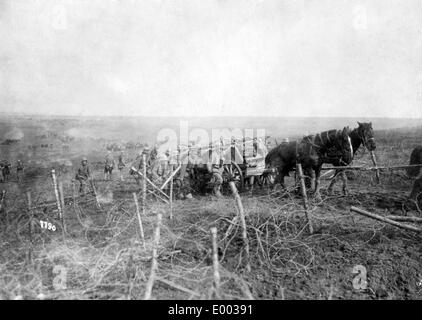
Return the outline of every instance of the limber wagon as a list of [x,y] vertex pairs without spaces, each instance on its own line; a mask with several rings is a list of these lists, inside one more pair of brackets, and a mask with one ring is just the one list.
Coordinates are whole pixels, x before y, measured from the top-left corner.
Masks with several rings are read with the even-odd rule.
[[182,188],[185,176],[189,178],[190,188],[195,192],[204,193],[213,187],[212,174],[209,169],[209,165],[213,158],[213,153],[217,153],[223,161],[222,168],[223,187],[223,192],[229,190],[229,182],[233,181],[239,191],[243,190],[247,187],[252,188],[255,182],[260,186],[273,184],[275,174],[274,170],[265,168],[265,158],[267,151],[265,145],[250,140],[242,139],[241,141],[232,139],[228,143],[222,139],[218,142],[205,147],[201,146],[178,146],[177,155],[172,155],[176,158],[177,165],[176,167],[180,166],[180,170],[174,178],[174,186],[175,190]]

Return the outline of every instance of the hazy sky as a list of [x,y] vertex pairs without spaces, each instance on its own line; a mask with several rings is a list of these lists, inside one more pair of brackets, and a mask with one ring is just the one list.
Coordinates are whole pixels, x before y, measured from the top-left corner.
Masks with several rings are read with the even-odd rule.
[[132,0],[0,0],[0,111],[53,114],[112,115],[169,115],[198,116],[202,115],[287,116],[337,116],[422,117],[422,1],[396,0],[353,1],[346,0]]

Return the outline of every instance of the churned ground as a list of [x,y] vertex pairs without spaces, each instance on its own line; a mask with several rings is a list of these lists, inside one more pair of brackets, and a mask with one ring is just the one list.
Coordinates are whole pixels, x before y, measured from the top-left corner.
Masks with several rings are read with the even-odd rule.
[[[72,170],[58,170],[58,179],[63,182],[65,197],[64,219],[66,231],[58,220],[49,168],[36,167],[27,171],[26,183],[18,184],[13,181],[2,185],[7,191],[6,212],[2,213],[0,236],[0,297],[6,299],[143,299],[150,272],[154,231],[158,212],[163,215],[160,231],[157,275],[152,292],[152,299],[206,299],[219,297],[223,299],[422,299],[422,236],[413,232],[404,230],[349,212],[352,205],[384,216],[393,215],[422,216],[406,199],[413,181],[400,171],[381,173],[381,183],[377,185],[372,172],[354,172],[349,174],[350,196],[340,194],[341,184],[339,180],[335,193],[329,196],[325,191],[328,181],[324,180],[321,203],[311,198],[311,217],[315,233],[309,234],[302,206],[302,200],[292,188],[287,191],[258,189],[240,194],[246,214],[247,233],[249,244],[249,260],[246,253],[241,224],[234,219],[237,213],[235,201],[229,193],[220,199],[205,195],[195,195],[194,199],[174,201],[171,220],[169,205],[148,195],[146,215],[140,215],[145,238],[143,242],[132,192],[139,193],[140,188],[129,176],[124,183],[116,178],[111,182],[102,180],[101,166],[94,164],[96,184],[101,208],[96,207],[96,199],[92,193],[83,198],[73,198]],[[377,151],[378,163],[382,165],[406,164],[415,140],[392,140],[387,136],[386,140],[379,139]],[[218,252],[221,280],[221,286],[217,297],[214,291],[210,227],[217,227]],[[31,191],[34,219],[30,236],[26,192]],[[371,166],[368,154],[360,151],[354,165]],[[55,231],[40,228],[40,221],[48,221],[56,227]],[[249,261],[251,271],[245,268]]]

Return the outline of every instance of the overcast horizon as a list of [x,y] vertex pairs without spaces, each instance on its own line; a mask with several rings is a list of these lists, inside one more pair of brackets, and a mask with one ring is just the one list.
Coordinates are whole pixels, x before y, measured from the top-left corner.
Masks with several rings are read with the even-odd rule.
[[236,116],[228,115],[230,116],[218,115],[207,115],[203,116],[199,115],[184,116],[170,115],[138,115],[134,116],[128,115],[101,115],[67,114],[68,115],[60,114],[34,113],[16,112],[6,112],[0,111],[0,115],[13,116],[31,117],[35,116],[44,117],[74,117],[81,118],[79,117],[96,118],[173,118],[177,119],[190,118],[247,118],[296,118],[315,118],[328,119],[332,118],[345,119],[385,119],[418,120],[422,120],[422,117],[384,117],[362,116],[323,116],[315,115],[293,116],[285,115],[269,116],[254,116],[240,115]]
[[422,2],[414,0],[376,0],[372,1],[306,0],[202,0],[148,0],[136,2],[131,0],[68,0],[0,0],[0,112],[63,116],[217,117],[221,116],[270,117],[422,118]]
[[345,119],[383,119],[422,120],[422,117],[393,117],[355,116],[335,116],[326,115],[328,116],[312,115],[297,116],[293,115],[275,115],[277,116],[265,115],[252,116],[242,115],[233,116],[231,115],[227,116],[223,115],[192,115],[188,116],[166,115],[106,115],[68,114],[51,114],[39,112],[37,113],[32,113],[9,111],[11,112],[0,110],[0,115],[9,116],[14,116],[31,117],[35,116],[44,117],[68,117],[107,118],[173,118],[177,119],[190,118],[258,118],[304,118],[315,118],[328,119],[332,118]]

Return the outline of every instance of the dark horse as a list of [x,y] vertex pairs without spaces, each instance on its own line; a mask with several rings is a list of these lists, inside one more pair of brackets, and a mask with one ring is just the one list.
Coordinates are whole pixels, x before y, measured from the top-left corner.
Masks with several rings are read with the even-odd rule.
[[[350,134],[351,141],[353,149],[353,156],[362,144],[367,150],[371,152],[376,149],[376,145],[372,126],[372,122],[366,123],[362,123],[358,122],[358,127],[352,130]],[[345,170],[337,169],[333,178],[328,188],[328,193],[331,194],[336,181],[338,176],[340,175],[342,179],[343,183],[343,192],[346,196],[348,193],[347,182],[347,178]],[[348,162],[343,159],[340,162],[340,158],[335,153],[331,154],[329,152],[326,162],[331,164],[335,166],[346,166],[352,163],[353,157]]]
[[265,159],[266,167],[274,167],[278,169],[278,181],[284,188],[284,177],[295,168],[296,163],[299,161],[308,177],[313,169],[315,173],[315,196],[320,197],[319,193],[320,177],[322,164],[326,162],[328,152],[336,152],[340,161],[348,164],[353,156],[351,140],[349,136],[350,132],[350,128],[346,127],[341,130],[331,130],[322,132],[315,135],[310,135],[303,138],[300,142],[296,141],[281,144],[269,151]]
[[[410,163],[408,164],[413,165],[422,164],[422,146],[417,146],[412,152],[410,158]],[[419,196],[422,192],[422,176],[417,179],[416,179],[414,183],[413,188],[409,197],[410,199],[414,200],[418,199]],[[409,167],[411,168],[407,168],[407,175],[411,177],[416,177],[419,175],[421,167]]]

